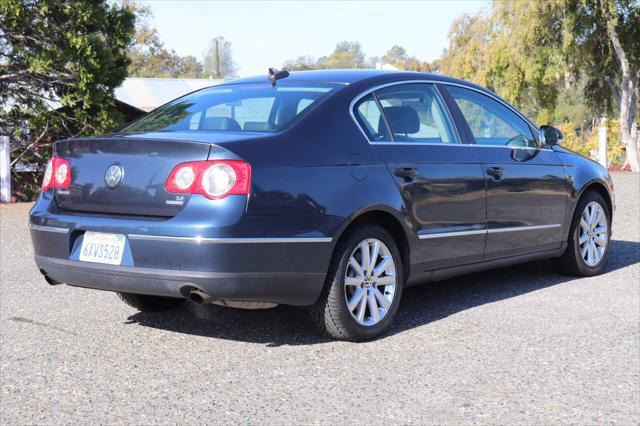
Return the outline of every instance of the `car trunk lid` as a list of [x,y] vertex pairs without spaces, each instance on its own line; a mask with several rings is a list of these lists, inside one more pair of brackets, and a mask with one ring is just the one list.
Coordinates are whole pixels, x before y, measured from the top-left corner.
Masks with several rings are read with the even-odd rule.
[[165,182],[171,171],[177,164],[188,161],[206,160],[213,146],[218,153],[229,151],[215,145],[193,141],[176,141],[169,138],[137,138],[116,136],[91,139],[75,139],[58,142],[55,146],[55,155],[70,161],[72,180],[69,188],[55,189],[55,197],[58,208],[75,211],[116,214],[156,216],[174,216],[189,202],[190,194],[170,194],[165,191]]

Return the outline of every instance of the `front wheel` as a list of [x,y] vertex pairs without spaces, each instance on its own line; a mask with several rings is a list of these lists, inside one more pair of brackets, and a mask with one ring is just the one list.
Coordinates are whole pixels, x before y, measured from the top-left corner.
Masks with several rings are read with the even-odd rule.
[[358,341],[371,339],[385,332],[391,324],[399,305],[403,286],[402,259],[393,238],[383,227],[367,225],[350,232],[336,247],[324,288],[318,300],[310,309],[311,316],[318,327],[331,337],[341,340]]
[[559,272],[572,275],[583,276],[592,276],[598,274],[603,268],[609,253],[611,219],[611,215],[602,196],[596,192],[588,192],[579,200],[571,225],[566,251],[563,255],[553,260],[554,265]]

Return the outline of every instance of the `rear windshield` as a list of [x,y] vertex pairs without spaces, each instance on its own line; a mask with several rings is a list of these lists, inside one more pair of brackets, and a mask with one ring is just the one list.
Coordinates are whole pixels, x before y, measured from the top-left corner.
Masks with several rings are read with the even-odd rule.
[[161,131],[256,131],[265,132],[281,130],[317,102],[339,86],[322,83],[307,83],[303,85],[287,85],[279,83],[275,88],[268,84],[244,84],[216,86],[190,94],[169,103],[149,113],[120,131],[126,133]]

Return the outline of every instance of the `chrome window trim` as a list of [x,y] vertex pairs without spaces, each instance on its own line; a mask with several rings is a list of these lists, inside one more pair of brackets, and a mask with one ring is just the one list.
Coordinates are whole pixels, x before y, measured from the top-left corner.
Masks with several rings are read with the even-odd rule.
[[459,231],[438,233],[417,234],[420,240],[424,239],[441,238],[463,236],[477,235],[498,233],[526,231],[557,228],[563,226],[560,224],[550,224],[548,225],[541,225],[521,226],[501,228],[484,229],[480,230]]
[[492,145],[478,145],[474,144],[454,143],[423,143],[415,142],[417,143],[397,142],[384,142],[371,142],[370,145],[379,145],[414,146],[422,146],[426,145],[433,146],[453,146],[466,147],[489,148],[504,148],[514,150],[514,149],[527,150],[531,150],[551,152],[554,150],[550,149],[544,148],[520,147],[515,147]]
[[132,240],[157,241],[166,241],[182,243],[209,244],[235,244],[239,243],[250,244],[279,243],[328,243],[334,240],[330,237],[316,237],[282,238],[227,238],[205,237],[164,236],[158,235],[132,234],[128,234],[128,238]]
[[70,229],[66,228],[62,228],[56,227],[46,226],[31,224],[29,224],[29,229],[37,231],[47,232],[58,233],[63,233],[65,234],[70,232]]
[[[462,139],[458,144],[426,143],[396,143],[392,141],[371,141],[366,133],[359,124],[354,114],[354,107],[357,102],[368,94],[380,89],[392,86],[406,84],[434,84],[437,92],[437,84],[446,85],[459,87],[480,93],[498,102],[506,107],[522,119],[540,135],[540,129],[530,120],[512,106],[491,93],[463,84],[445,81],[429,79],[423,80],[411,80],[397,81],[375,86],[364,91],[354,97],[349,106],[349,114],[357,127],[370,145],[383,144],[412,145],[435,145],[440,146],[447,145],[474,146],[494,148],[521,149],[537,149],[543,151],[553,151],[545,148],[539,144],[538,148],[524,147],[516,147],[469,144],[462,143]],[[458,131],[457,127],[450,116],[457,133]],[[447,106],[447,113],[451,114]],[[441,96],[439,90],[437,95]]]

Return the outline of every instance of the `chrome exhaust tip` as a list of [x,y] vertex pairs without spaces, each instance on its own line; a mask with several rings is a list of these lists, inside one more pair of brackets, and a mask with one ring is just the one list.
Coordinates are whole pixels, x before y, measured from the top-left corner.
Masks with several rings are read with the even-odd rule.
[[189,296],[190,300],[197,304],[206,304],[210,302],[212,298],[211,297],[211,296],[204,292],[198,289],[194,289],[190,291]]

